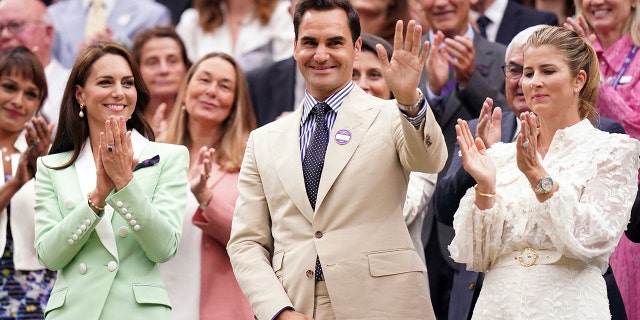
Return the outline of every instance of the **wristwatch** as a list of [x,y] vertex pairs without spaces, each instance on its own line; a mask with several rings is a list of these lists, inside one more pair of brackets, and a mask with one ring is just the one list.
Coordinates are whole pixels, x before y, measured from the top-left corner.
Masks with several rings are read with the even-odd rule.
[[532,186],[534,193],[539,195],[548,193],[552,191],[554,186],[554,183],[552,179],[549,175],[547,175],[540,179],[537,185],[536,186]]
[[424,96],[422,92],[419,88],[416,88],[417,91],[419,95],[419,98],[417,102],[412,105],[407,105],[401,104],[396,100],[397,105],[400,110],[407,112],[412,112],[419,108],[423,105],[424,101]]

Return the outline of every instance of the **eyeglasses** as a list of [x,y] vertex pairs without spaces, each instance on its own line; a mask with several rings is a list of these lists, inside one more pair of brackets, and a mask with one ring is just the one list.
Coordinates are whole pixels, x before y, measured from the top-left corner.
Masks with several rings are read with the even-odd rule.
[[503,64],[501,67],[506,78],[511,79],[518,79],[522,76],[523,72],[523,66],[519,64],[511,62],[511,63],[507,64]]
[[21,21],[9,21],[8,23],[4,24],[0,24],[0,33],[1,35],[5,28],[7,29],[10,34],[14,35],[19,33],[22,32],[26,24],[30,22],[36,23],[40,23],[42,21],[38,20],[23,20]]

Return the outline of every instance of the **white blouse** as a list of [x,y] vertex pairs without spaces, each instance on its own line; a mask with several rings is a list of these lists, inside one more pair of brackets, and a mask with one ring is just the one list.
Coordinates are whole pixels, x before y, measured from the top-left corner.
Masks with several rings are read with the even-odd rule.
[[191,8],[184,11],[176,28],[177,32],[185,44],[188,57],[194,62],[209,52],[223,52],[231,55],[237,60],[244,72],[288,58],[293,55],[294,34],[293,21],[288,11],[289,1],[279,1],[267,25],[262,25],[259,20],[254,17],[253,11],[244,19],[238,33],[236,42],[234,46],[229,27],[226,21],[212,32],[204,32],[199,25],[199,14],[196,9]]
[[547,154],[541,163],[560,188],[552,197],[541,203],[537,199],[526,177],[517,168],[515,143],[497,143],[488,150],[497,170],[496,194],[494,207],[482,211],[475,206],[475,192],[471,187],[462,199],[454,218],[455,236],[449,248],[452,258],[459,263],[466,263],[469,270],[486,271],[499,256],[526,248],[558,250],[566,257],[579,260],[596,267],[604,274],[608,265],[608,261],[629,221],[631,207],[636,196],[638,169],[640,165],[640,141],[621,134],[610,134],[597,129],[587,120],[556,132]]

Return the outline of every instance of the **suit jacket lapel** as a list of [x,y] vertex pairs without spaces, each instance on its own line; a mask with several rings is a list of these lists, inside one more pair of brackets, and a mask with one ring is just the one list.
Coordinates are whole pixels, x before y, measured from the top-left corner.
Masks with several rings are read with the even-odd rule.
[[[335,122],[330,134],[323,170],[319,186],[316,204],[316,210],[321,206],[324,199],[337,178],[351,158],[362,141],[366,133],[379,111],[371,107],[377,102],[373,99],[367,101],[370,97],[366,93],[356,86],[345,100],[339,111]],[[343,145],[336,143],[335,138],[336,131],[347,129],[351,134],[351,138],[349,142]]]
[[291,121],[281,122],[281,125],[270,128],[269,137],[269,148],[276,172],[285,190],[289,195],[292,201],[303,215],[311,222],[313,221],[313,210],[308,200],[306,192],[302,169],[302,165],[300,149],[300,124],[303,108],[299,108],[289,117],[293,117]]

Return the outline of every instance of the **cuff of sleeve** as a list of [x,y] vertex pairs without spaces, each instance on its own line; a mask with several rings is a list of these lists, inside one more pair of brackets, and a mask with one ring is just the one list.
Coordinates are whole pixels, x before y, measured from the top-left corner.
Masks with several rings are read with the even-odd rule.
[[275,320],[280,314],[286,310],[290,310],[295,311],[295,309],[294,308],[290,306],[287,306],[283,308],[274,315],[271,320]]

